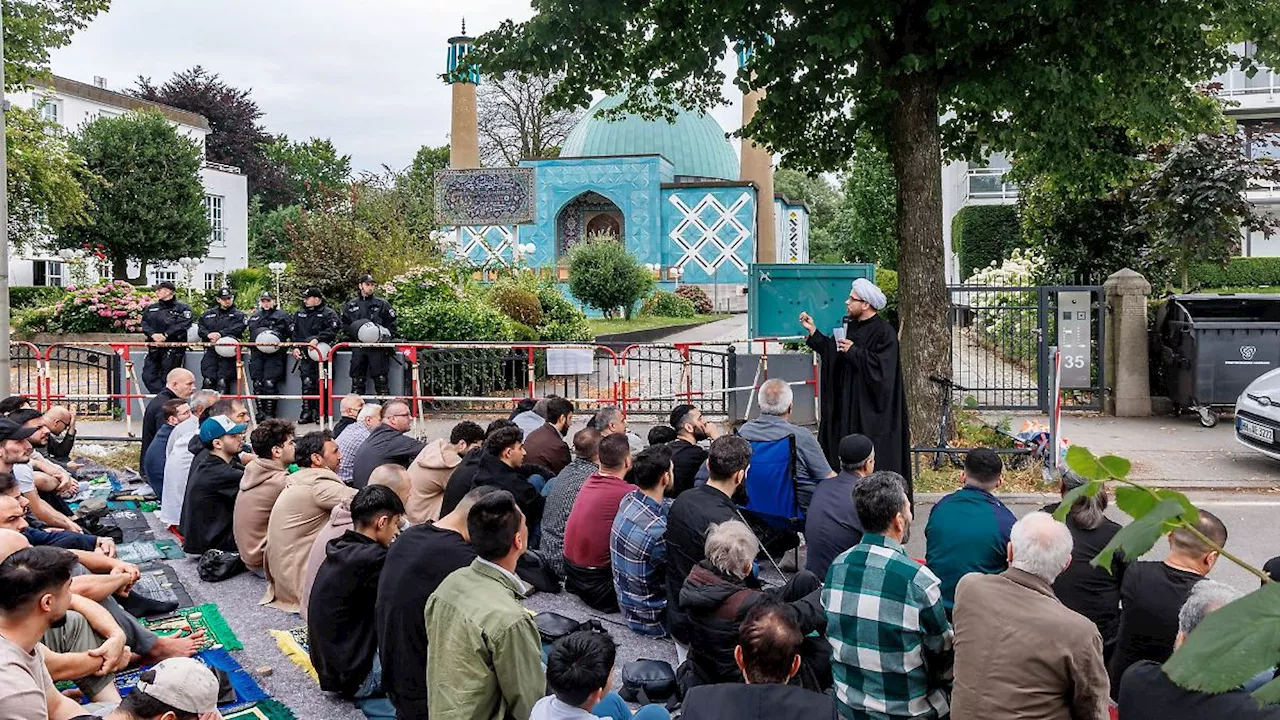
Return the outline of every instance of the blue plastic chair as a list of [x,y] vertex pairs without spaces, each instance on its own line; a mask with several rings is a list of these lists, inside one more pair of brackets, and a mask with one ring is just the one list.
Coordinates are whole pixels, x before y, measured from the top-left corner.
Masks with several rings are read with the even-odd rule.
[[800,532],[804,530],[805,514],[797,501],[796,484],[797,455],[795,445],[795,437],[792,435],[775,441],[749,441],[753,452],[745,483],[749,501],[742,509],[770,527]]

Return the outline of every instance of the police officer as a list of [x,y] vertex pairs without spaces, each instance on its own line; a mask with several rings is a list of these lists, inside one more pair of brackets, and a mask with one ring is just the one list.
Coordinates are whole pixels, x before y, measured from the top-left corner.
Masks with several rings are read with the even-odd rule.
[[[347,302],[343,308],[342,319],[343,326],[352,342],[359,342],[358,333],[359,327],[366,321],[370,321],[387,329],[394,338],[396,330],[396,314],[389,302],[374,296],[376,285],[372,275],[366,274],[360,278],[358,295]],[[385,398],[390,396],[388,373],[393,352],[392,348],[355,348],[352,353],[350,372],[353,393],[364,395],[368,377],[373,376],[376,395]]]
[[[150,342],[187,342],[187,332],[193,322],[193,315],[189,306],[176,300],[176,285],[170,281],[163,281],[157,284],[155,301],[146,306],[142,314],[142,330]],[[148,350],[143,369],[143,381],[150,392],[158,392],[165,387],[166,378],[170,370],[183,366],[186,347],[153,347]]]
[[[306,342],[314,346],[318,341],[331,345],[335,342],[340,322],[338,314],[325,304],[321,290],[316,287],[309,287],[304,292],[303,307],[293,315],[293,338],[298,342]],[[303,395],[315,395],[319,388],[319,364],[302,350],[295,348],[293,354],[299,363]],[[305,425],[319,420],[319,401],[304,399],[299,422]]]
[[[213,343],[224,337],[239,340],[246,327],[246,321],[244,313],[234,306],[234,296],[229,288],[223,287],[216,296],[217,304],[201,315],[198,322],[198,333],[202,342]],[[201,363],[202,385],[203,389],[213,389],[223,394],[228,394],[235,385],[236,372],[235,357],[223,357],[217,353],[214,347],[207,347],[205,351]]]
[[[284,388],[286,353],[278,349],[274,352],[264,352],[255,346],[250,353],[250,373],[254,383],[254,390],[256,395],[276,395]],[[269,330],[282,342],[290,341],[292,331],[292,323],[289,315],[278,309],[273,293],[265,292],[260,295],[259,307],[248,320],[250,342],[258,342],[259,335]],[[274,399],[262,399],[257,401],[257,421],[261,422],[269,417],[275,417],[278,400]]]

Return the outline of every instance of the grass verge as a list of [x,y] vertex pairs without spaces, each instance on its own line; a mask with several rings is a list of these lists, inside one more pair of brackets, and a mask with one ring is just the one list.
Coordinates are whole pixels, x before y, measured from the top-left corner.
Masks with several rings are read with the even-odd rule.
[[680,318],[653,316],[636,316],[629,320],[596,318],[588,319],[588,324],[593,334],[597,336],[656,329],[676,326],[708,323],[724,319],[731,316],[725,314],[710,314],[706,315],[697,315],[692,318]]

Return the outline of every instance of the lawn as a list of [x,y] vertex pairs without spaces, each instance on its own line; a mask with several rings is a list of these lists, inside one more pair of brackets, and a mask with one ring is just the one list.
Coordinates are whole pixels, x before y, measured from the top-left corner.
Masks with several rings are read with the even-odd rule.
[[692,318],[683,318],[652,316],[636,316],[629,320],[618,319],[588,318],[588,324],[592,333],[597,336],[656,329],[675,326],[709,323],[731,317],[727,314],[697,315]]

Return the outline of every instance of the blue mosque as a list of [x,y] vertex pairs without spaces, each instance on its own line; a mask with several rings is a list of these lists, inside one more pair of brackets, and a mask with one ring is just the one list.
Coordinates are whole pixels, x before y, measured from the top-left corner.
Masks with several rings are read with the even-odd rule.
[[[476,223],[458,222],[453,229],[454,253],[480,266],[520,264],[553,272],[558,280],[566,280],[568,251],[592,234],[616,235],[639,260],[654,270],[662,283],[745,286],[751,263],[808,263],[808,208],[773,192],[772,159],[767,150],[746,139],[736,153],[719,122],[707,115],[678,108],[673,121],[645,119],[637,115],[602,116],[625,101],[625,94],[603,98],[593,105],[569,134],[557,158],[525,159],[515,169],[479,168],[475,102],[478,73],[458,71],[473,39],[463,35],[450,39],[448,77],[452,88],[451,167],[459,177],[484,180],[469,190],[475,198],[523,196],[523,214],[506,223],[502,213],[476,213]],[[760,99],[756,92],[744,95],[743,122],[749,121]]]

